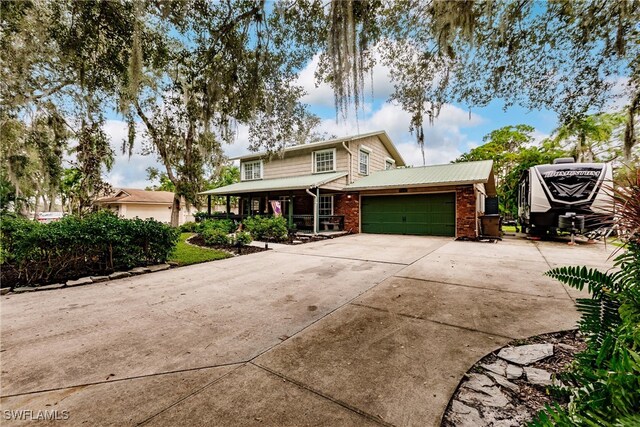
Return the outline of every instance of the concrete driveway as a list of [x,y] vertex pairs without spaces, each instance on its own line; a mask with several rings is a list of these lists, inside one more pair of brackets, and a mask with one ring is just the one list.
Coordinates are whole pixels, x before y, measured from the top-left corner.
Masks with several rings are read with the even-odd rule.
[[56,415],[72,425],[279,425],[404,425],[438,426],[450,397],[463,375],[478,359],[511,340],[574,327],[577,318],[572,299],[579,295],[541,274],[553,265],[584,264],[608,268],[608,252],[601,244],[570,247],[565,244],[511,239],[495,244],[452,241],[446,238],[368,235],[361,234],[299,246],[278,246],[271,251],[82,287],[1,297],[1,407],[3,420]]

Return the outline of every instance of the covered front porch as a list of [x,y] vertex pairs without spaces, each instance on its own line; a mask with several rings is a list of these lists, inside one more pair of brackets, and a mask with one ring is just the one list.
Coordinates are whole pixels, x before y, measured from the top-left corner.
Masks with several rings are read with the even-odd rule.
[[[250,181],[246,181],[200,193],[207,196],[207,212],[210,216],[227,218],[239,221],[252,216],[282,216],[287,220],[289,227],[300,231],[314,234],[323,233],[339,232],[345,230],[345,215],[339,213],[339,209],[342,198],[354,196],[345,194],[338,190],[326,185],[330,182],[345,175],[341,173],[332,173],[300,177]],[[221,197],[226,200],[226,212],[212,212],[215,198]],[[238,214],[233,213],[231,207],[232,198],[237,198]]]

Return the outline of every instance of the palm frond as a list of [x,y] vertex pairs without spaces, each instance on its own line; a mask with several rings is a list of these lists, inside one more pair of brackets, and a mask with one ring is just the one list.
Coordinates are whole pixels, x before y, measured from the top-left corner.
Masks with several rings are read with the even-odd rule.
[[615,279],[612,274],[602,272],[596,269],[588,269],[583,266],[566,266],[552,269],[546,272],[545,274],[561,282],[579,290],[583,290],[586,286],[588,290],[593,296],[593,298],[599,298],[602,294],[604,289],[610,289],[615,288]]

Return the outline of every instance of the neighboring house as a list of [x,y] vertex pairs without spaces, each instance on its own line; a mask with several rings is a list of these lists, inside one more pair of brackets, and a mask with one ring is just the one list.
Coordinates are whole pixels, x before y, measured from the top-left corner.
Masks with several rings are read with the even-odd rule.
[[[152,218],[160,222],[171,223],[171,215],[174,193],[165,191],[152,191],[125,188],[116,190],[113,196],[103,197],[96,200],[95,204],[104,208],[109,209],[117,213],[121,218],[131,219],[135,218],[148,219]],[[182,199],[180,206],[179,224],[189,221],[193,221],[192,208],[187,208]]]
[[430,235],[475,238],[479,233],[478,217],[485,212],[485,196],[493,197],[496,193],[492,162],[488,161],[405,168],[405,162],[385,132],[381,131],[292,147],[270,157],[265,153],[248,154],[232,160],[240,160],[241,182],[201,193],[211,196],[238,196],[240,201],[239,218],[254,215],[269,215],[273,213],[273,202],[279,202],[284,217],[299,228],[319,232],[339,229],[353,232]]

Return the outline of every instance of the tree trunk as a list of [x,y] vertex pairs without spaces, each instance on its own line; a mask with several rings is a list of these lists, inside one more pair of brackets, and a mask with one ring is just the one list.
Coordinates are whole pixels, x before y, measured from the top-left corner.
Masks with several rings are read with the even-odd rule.
[[173,227],[177,227],[179,226],[180,204],[180,197],[176,194],[174,194],[174,197],[172,205],[171,220],[171,226]]

